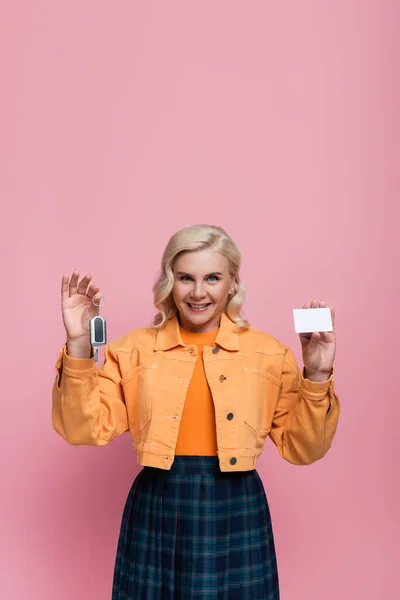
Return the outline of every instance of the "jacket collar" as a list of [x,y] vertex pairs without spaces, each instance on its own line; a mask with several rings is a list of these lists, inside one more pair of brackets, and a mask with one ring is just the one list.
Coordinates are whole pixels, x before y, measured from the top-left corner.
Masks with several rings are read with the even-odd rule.
[[[177,346],[185,346],[180,334],[178,319],[176,315],[168,320],[164,326],[158,330],[156,338],[155,349],[163,351],[171,349]],[[215,340],[215,344],[226,350],[233,351],[238,351],[239,349],[238,328],[234,322],[230,320],[226,313],[222,313],[221,317],[219,330]]]

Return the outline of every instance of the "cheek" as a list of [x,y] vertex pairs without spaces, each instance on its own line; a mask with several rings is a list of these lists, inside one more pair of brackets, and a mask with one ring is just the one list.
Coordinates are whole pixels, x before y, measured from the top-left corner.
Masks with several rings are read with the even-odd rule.
[[172,296],[176,304],[177,303],[183,300],[184,295],[183,291],[180,287],[179,285],[175,284],[172,289]]
[[229,289],[224,289],[226,288],[217,291],[219,292],[213,296],[216,302],[218,302],[218,304],[226,304],[228,297]]
[[176,288],[174,287],[171,292],[172,297],[175,302],[175,303],[179,300],[179,296],[178,296]]

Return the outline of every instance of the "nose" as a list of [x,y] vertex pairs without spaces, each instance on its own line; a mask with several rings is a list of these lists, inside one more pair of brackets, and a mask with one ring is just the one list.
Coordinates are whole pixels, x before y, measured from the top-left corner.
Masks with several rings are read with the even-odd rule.
[[203,286],[203,281],[199,280],[201,281],[194,282],[193,289],[192,287],[191,295],[193,299],[200,300],[200,299],[204,298],[205,294],[204,285]]

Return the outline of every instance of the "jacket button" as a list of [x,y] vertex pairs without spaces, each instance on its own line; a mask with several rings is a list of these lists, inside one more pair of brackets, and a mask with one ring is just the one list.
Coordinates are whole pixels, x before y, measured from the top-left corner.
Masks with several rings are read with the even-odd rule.
[[215,354],[217,354],[219,352],[219,348],[215,347],[212,349],[212,353]]
[[235,465],[237,461],[238,460],[234,457],[233,456],[230,460],[230,464],[233,465]]
[[222,382],[226,380],[226,376],[222,375],[221,375],[219,379],[220,382]]
[[232,420],[234,416],[233,413],[232,414],[231,412],[227,414],[227,418],[228,420]]

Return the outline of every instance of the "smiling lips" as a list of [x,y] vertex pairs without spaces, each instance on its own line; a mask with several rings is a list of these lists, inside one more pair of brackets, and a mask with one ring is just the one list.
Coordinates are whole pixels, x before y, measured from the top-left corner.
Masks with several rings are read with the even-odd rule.
[[205,311],[211,303],[201,304],[195,304],[187,303],[189,307],[192,311],[199,312]]

